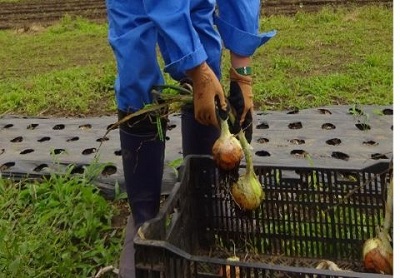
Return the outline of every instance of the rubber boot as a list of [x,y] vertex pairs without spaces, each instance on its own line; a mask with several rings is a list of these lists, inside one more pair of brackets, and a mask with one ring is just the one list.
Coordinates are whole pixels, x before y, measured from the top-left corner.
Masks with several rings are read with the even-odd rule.
[[[126,190],[132,214],[132,221],[128,222],[124,247],[120,260],[120,277],[127,278],[135,278],[134,259],[134,252],[133,239],[140,225],[156,216],[159,210],[165,148],[165,141],[160,139],[159,132],[156,122],[156,118],[146,115],[140,118],[136,117],[121,125],[120,128],[120,135],[122,158]],[[161,125],[162,132],[165,139],[165,133],[166,121],[164,120]],[[124,118],[127,114],[123,112],[119,112],[119,119]]]
[[186,104],[182,109],[181,125],[182,139],[182,146],[183,156],[185,157],[188,155],[212,155],[212,147],[214,143],[220,135],[220,130],[213,126],[209,126],[203,125],[196,121],[194,114],[194,108],[192,104]]

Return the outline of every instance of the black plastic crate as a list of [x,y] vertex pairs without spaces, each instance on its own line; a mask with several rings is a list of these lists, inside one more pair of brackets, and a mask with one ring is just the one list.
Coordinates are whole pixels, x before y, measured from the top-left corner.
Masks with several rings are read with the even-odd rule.
[[[251,212],[244,212],[239,210],[230,196],[228,187],[224,182],[210,157],[200,156],[192,156],[185,160],[182,182],[176,185],[157,217],[145,223],[135,238],[136,257],[135,262],[138,277],[286,277],[390,277],[385,275],[363,273],[362,264],[362,245],[365,240],[376,235],[376,228],[383,222],[386,190],[389,180],[388,163],[381,162],[363,169],[336,168],[332,169],[313,167],[284,167],[260,165],[255,166],[255,171],[267,196],[259,208]],[[352,269],[352,272],[321,270],[315,267],[323,260],[331,260],[343,269]],[[234,262],[225,260],[235,252],[242,261]]]

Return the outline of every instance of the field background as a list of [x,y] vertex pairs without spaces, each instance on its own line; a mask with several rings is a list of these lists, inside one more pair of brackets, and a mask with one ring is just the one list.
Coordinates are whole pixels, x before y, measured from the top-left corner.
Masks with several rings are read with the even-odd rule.
[[[90,0],[86,1],[72,0],[61,1],[55,0],[44,1],[42,0],[0,0],[0,17],[2,20],[0,23],[0,29],[11,28],[25,26],[34,23],[40,22],[40,24],[50,24],[55,22],[66,13],[83,16],[92,20],[99,22],[105,22],[106,13],[105,8],[105,1],[99,0]],[[303,1],[299,0],[261,0],[262,6],[262,14],[267,16],[281,14],[292,15],[300,11],[310,12],[314,12],[319,10],[326,5],[364,5],[377,4],[391,7],[394,1],[388,0],[307,0]]]
[[[278,35],[257,51],[253,59],[255,104],[257,109],[268,110],[300,109],[330,105],[389,105],[393,103],[393,20],[392,1],[262,1],[263,15],[260,22],[260,30],[265,31],[277,29]],[[59,117],[78,117],[108,115],[114,114],[116,110],[114,99],[113,83],[115,75],[115,62],[107,40],[107,28],[104,5],[104,1],[0,0],[0,116],[7,115]],[[126,220],[128,212],[124,194],[116,193],[116,200],[104,200],[92,186],[89,178],[99,170],[90,168],[83,176],[53,176],[49,179],[39,182],[28,180],[16,183],[0,177],[0,277],[93,277],[101,268],[109,265],[117,267]],[[226,50],[223,54],[223,85],[227,88],[228,59]],[[117,277],[110,272],[102,277]],[[166,76],[167,83],[174,82]]]

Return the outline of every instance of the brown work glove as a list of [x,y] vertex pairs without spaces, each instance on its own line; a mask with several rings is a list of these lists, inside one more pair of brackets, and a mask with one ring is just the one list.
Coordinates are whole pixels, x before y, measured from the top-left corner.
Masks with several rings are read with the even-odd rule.
[[224,111],[228,110],[227,109],[227,105],[224,94],[223,89],[218,79],[215,74],[208,65],[204,62],[198,66],[188,71],[187,70],[187,75],[192,79],[193,83],[193,93],[194,111],[196,120],[202,124],[207,125],[211,124],[219,128],[219,122],[217,118],[216,109],[216,101],[218,105],[218,108]]
[[236,113],[236,121],[231,127],[231,131],[234,135],[239,132],[241,127],[244,131],[247,139],[250,144],[252,137],[252,127],[253,101],[252,84],[252,80],[251,76],[243,75],[239,74],[235,69],[231,68],[230,71],[230,90],[228,99],[231,106]]

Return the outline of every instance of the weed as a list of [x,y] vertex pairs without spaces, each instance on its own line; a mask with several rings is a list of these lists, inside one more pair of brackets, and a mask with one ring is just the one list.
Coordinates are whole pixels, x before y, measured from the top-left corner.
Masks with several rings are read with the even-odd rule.
[[85,178],[71,175],[72,168],[64,175],[53,175],[39,183],[27,180],[16,184],[4,179],[0,179],[0,208],[2,212],[0,216],[0,251],[0,276],[5,277],[85,277],[94,276],[97,269],[104,265],[115,264],[121,247],[118,234],[120,231],[114,230],[111,226],[111,220],[116,211],[105,199],[100,196],[94,186],[88,182]]

